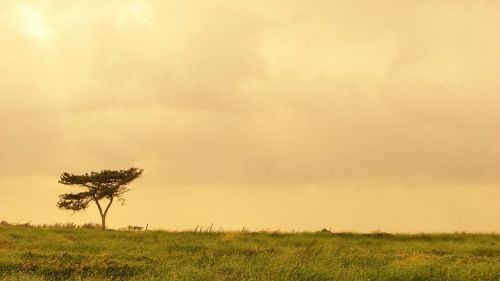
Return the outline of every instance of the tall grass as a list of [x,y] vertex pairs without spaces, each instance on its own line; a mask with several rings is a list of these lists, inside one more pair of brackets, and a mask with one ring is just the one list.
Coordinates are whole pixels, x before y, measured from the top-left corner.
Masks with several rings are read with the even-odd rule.
[[224,232],[192,231],[177,232],[155,231],[104,231],[70,224],[54,225],[49,227],[0,223],[0,280],[500,280],[500,236],[495,234],[423,234],[409,235],[381,233],[366,234],[321,232],[312,233],[251,232],[247,231]]

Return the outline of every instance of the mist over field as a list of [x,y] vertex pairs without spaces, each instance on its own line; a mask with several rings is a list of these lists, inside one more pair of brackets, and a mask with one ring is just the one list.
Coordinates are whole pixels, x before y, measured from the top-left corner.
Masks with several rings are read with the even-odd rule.
[[259,1],[93,1],[26,1],[2,0],[0,10],[0,220],[37,223],[74,222],[94,222],[98,218],[96,208],[72,216],[56,208],[57,195],[71,189],[56,182],[62,172],[84,173],[92,170],[128,168],[134,166],[144,168],[144,174],[127,196],[127,204],[110,209],[109,226],[148,225],[154,228],[191,229],[199,225],[238,229],[318,230],[326,227],[344,231],[433,232],[469,231],[478,232],[500,232],[500,82],[500,41],[498,34],[500,2],[491,0],[461,1]]

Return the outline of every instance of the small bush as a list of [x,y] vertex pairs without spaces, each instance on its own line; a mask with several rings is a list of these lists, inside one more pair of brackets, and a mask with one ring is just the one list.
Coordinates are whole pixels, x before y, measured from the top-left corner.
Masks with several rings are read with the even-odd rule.
[[100,229],[101,227],[102,226],[96,223],[86,223],[82,225],[81,224],[81,228],[88,229]]

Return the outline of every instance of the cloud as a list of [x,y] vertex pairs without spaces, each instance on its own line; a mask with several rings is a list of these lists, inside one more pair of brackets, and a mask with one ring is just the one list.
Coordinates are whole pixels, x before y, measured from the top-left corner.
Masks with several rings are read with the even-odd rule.
[[[356,183],[373,186],[397,184],[413,186],[489,183],[497,181],[500,155],[498,147],[500,114],[496,107],[500,103],[498,41],[495,36],[497,3],[488,1],[468,2],[465,10],[463,3],[426,1],[402,5],[397,1],[370,3],[319,1],[313,4],[300,1],[259,1],[243,4],[230,1],[165,3],[161,1],[89,1],[70,4],[56,0],[53,5],[32,3],[27,6],[38,21],[37,27],[28,28],[16,0],[6,3],[0,18],[0,123],[3,133],[0,147],[2,176],[56,175],[63,170],[82,171],[100,168],[119,168],[134,165],[144,165],[153,179],[166,185],[263,186],[281,187],[320,183],[330,186]],[[51,32],[38,37],[42,28]]]

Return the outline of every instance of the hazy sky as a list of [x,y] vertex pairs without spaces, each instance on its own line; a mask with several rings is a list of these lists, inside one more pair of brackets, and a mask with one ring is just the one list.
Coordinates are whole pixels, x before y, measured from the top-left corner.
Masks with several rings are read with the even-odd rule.
[[113,206],[108,217],[110,227],[148,224],[156,228],[182,229],[211,224],[229,229],[245,227],[252,229],[313,230],[328,228],[357,231],[500,231],[500,36],[500,2],[495,0],[443,1],[334,1],[330,0],[184,1],[21,1],[1,0],[0,9],[0,220],[41,223],[100,221],[94,205],[85,213],[75,215],[56,209],[57,194],[73,190],[56,182],[62,172],[82,173],[102,169],[124,169],[135,165],[145,169],[144,177],[134,183],[126,206]]

